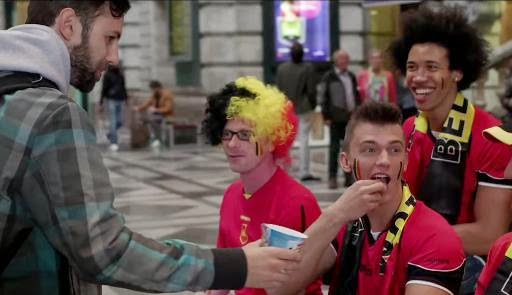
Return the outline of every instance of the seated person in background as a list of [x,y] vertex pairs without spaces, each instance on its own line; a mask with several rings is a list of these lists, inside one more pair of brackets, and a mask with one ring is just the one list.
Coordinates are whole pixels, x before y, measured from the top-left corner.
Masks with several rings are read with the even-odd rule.
[[[290,281],[295,283],[283,286],[284,289],[276,290],[275,294],[295,294],[299,288],[324,271],[335,266],[332,270],[332,277],[329,294],[393,294],[430,294],[457,294],[463,273],[464,261],[464,254],[461,241],[452,228],[441,216],[413,197],[403,179],[403,170],[407,163],[404,135],[401,126],[401,114],[398,108],[389,104],[371,101],[364,104],[352,115],[348,125],[344,145],[344,150],[340,157],[341,166],[345,171],[353,173],[356,182],[346,190],[342,196],[324,211],[321,215],[305,233],[309,236],[303,247],[304,258],[299,269],[292,274]],[[328,245],[337,236],[337,259]]]
[[[250,242],[260,239],[262,234],[261,223],[278,224],[302,232],[320,215],[320,209],[316,199],[310,191],[287,174],[278,164],[290,162],[289,152],[296,135],[298,121],[291,102],[276,88],[265,85],[254,77],[242,77],[227,85],[219,92],[208,97],[206,116],[202,123],[203,130],[210,143],[214,145],[222,144],[231,170],[240,175],[240,179],[229,186],[224,195],[220,210],[219,232],[217,246],[221,248],[241,247]],[[305,294],[321,294],[321,280],[316,281],[308,287]],[[266,294],[265,289],[245,289],[234,292],[238,294]],[[210,294],[223,294],[217,291],[210,291]]]
[[512,281],[510,280],[512,273],[512,233],[507,233],[497,240],[492,247],[487,258],[487,263],[482,272],[478,280],[476,291],[475,295],[508,294],[512,294]]
[[172,92],[168,89],[164,89],[159,81],[151,81],[149,86],[153,94],[141,105],[134,108],[136,112],[148,111],[148,122],[150,126],[152,140],[151,147],[159,147],[162,141],[162,121],[173,114],[174,108],[174,98]]

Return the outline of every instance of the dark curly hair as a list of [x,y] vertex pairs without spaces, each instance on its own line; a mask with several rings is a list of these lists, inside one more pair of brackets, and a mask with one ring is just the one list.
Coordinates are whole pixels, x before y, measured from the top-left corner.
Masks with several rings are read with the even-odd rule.
[[221,136],[227,122],[226,111],[232,97],[243,97],[247,99],[252,99],[256,97],[256,95],[244,88],[238,88],[235,84],[235,82],[231,82],[225,86],[222,90],[207,97],[207,100],[205,112],[205,117],[202,122],[202,132],[205,136],[208,142],[213,145],[217,145],[221,143]]
[[402,35],[390,45],[389,49],[395,65],[401,72],[406,73],[406,66],[409,52],[413,45],[420,43],[435,43],[447,49],[449,64],[451,70],[460,70],[463,74],[462,80],[458,84],[458,90],[463,90],[469,87],[471,83],[478,79],[482,73],[488,61],[488,44],[480,35],[474,27],[470,25],[461,7],[453,6],[442,6],[438,9],[434,10],[422,4],[417,10],[406,11],[402,16]]

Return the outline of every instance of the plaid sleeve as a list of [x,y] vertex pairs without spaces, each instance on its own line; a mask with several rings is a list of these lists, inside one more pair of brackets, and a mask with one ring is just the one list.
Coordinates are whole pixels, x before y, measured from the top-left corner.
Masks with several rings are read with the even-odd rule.
[[[198,247],[197,245],[176,241],[167,244],[149,239],[126,228],[123,216],[114,209],[113,202],[114,195],[109,176],[96,142],[94,129],[86,113],[72,101],[55,105],[50,104],[40,116],[40,121],[36,124],[37,132],[30,142],[31,153],[29,171],[24,187],[30,190],[23,193],[28,208],[33,214],[37,226],[41,228],[54,247],[66,256],[75,270],[86,280],[140,290],[168,292],[206,289],[214,285],[215,264],[221,265],[223,255],[217,258],[211,250]],[[231,256],[241,260],[245,259],[241,250],[233,252]],[[230,283],[234,288],[244,284],[245,277]],[[238,263],[241,273],[246,274],[245,263]]]

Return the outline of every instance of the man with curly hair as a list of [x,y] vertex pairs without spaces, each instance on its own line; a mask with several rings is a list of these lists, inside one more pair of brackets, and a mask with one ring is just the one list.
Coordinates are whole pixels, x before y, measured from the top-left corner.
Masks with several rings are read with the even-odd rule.
[[[441,6],[438,10],[424,6],[404,14],[402,23],[403,33],[400,38],[393,42],[390,48],[396,66],[406,74],[406,82],[414,97],[420,113],[403,123],[408,143],[408,165],[405,176],[412,192],[449,221],[463,241],[465,252],[469,255],[485,255],[498,237],[506,232],[510,223],[510,202],[512,194],[512,150],[509,146],[512,142],[512,136],[500,127],[501,122],[484,111],[474,106],[461,92],[469,87],[481,74],[488,60],[486,43],[469,23],[461,8]],[[468,268],[473,268],[475,260],[470,259],[467,264],[463,288],[469,293],[474,292],[474,279],[470,282]]]
[[[242,77],[227,85],[219,92],[208,97],[206,116],[203,122],[203,130],[210,143],[214,145],[221,144],[232,171],[240,175],[240,179],[231,184],[225,192],[220,211],[220,220],[217,244],[219,248],[241,247],[250,242],[260,239],[262,232],[261,227],[262,223],[276,224],[302,232],[320,215],[320,209],[316,199],[310,191],[287,174],[279,165],[290,163],[289,152],[295,138],[298,121],[291,102],[276,88],[266,85],[252,77]],[[321,281],[316,281],[308,287],[305,294],[321,294]],[[263,289],[251,289],[247,288],[234,292],[238,294],[267,294]],[[214,295],[219,292],[209,292]]]

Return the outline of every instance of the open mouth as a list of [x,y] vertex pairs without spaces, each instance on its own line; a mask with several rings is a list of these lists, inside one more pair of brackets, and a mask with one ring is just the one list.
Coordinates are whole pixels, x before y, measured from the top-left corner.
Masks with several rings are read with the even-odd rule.
[[390,180],[390,177],[389,176],[381,175],[375,175],[371,177],[371,179],[376,180],[378,180],[384,183],[385,184],[389,184]]

